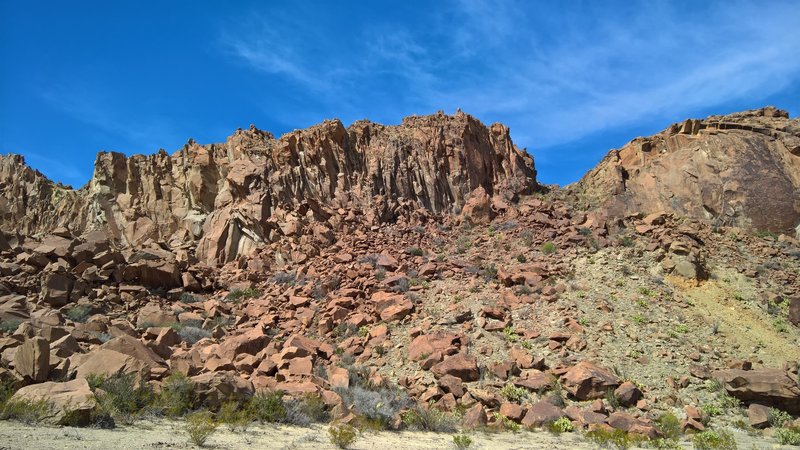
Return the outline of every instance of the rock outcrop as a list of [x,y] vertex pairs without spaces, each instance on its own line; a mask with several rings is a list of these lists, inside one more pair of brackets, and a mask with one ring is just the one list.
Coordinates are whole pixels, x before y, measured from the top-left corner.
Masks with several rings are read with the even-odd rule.
[[[180,150],[169,156],[163,149],[154,155],[126,157],[118,153],[99,153],[92,180],[78,191],[55,184],[25,165],[21,156],[0,157],[0,230],[30,235],[50,232],[59,225],[69,228],[75,236],[90,230],[103,230],[117,243],[132,248],[151,240],[177,247],[192,242],[200,259],[213,264],[231,262],[240,255],[252,254],[261,244],[298,232],[296,225],[314,227],[301,221],[307,216],[314,222],[326,222],[331,216],[330,208],[355,207],[371,216],[376,224],[392,220],[409,203],[436,213],[458,212],[474,189],[481,188],[489,195],[509,200],[536,187],[533,159],[513,145],[507,127],[496,123],[488,128],[472,117],[459,111],[453,117],[442,114],[405,118],[400,126],[386,126],[362,120],[347,128],[337,119],[290,133],[278,139],[253,127],[235,132],[224,144],[200,145],[191,140]],[[324,236],[326,224],[314,232]]]
[[800,170],[800,119],[789,119],[787,112],[770,107],[722,116],[711,116],[705,119],[692,119],[676,124],[654,136],[635,139],[620,149],[613,150],[572,189],[581,197],[586,206],[603,209],[611,216],[667,211],[679,215],[708,221],[718,225],[737,226],[765,231],[800,233]]

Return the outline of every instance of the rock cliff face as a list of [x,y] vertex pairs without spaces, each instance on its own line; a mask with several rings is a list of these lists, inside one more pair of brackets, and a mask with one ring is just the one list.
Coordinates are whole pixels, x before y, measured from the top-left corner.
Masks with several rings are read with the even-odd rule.
[[508,199],[533,190],[536,184],[533,159],[512,144],[507,127],[496,123],[488,128],[472,117],[460,112],[453,116],[441,114],[405,118],[400,126],[386,126],[366,121],[357,122],[346,129],[338,119],[287,134],[278,139],[258,129],[238,130],[223,144],[200,145],[190,140],[182,149],[169,156],[166,152],[128,157],[118,153],[98,153],[92,180],[83,189],[73,190],[60,187],[26,166],[19,155],[0,158],[0,182],[3,188],[0,209],[0,225],[4,231],[31,234],[47,232],[58,226],[67,226],[75,234],[101,229],[123,246],[136,246],[150,240],[166,242],[173,247],[196,242],[198,257],[210,263],[224,263],[251,252],[261,243],[271,239],[273,232],[286,233],[279,223],[287,214],[312,215],[319,220],[328,220],[330,208],[358,208],[379,223],[394,219],[400,206],[408,202],[436,213],[456,212],[475,188],[482,187],[489,195]]
[[800,119],[790,119],[785,111],[767,108],[679,123],[654,136],[635,139],[620,149],[612,151],[572,189],[582,197],[588,207],[604,208],[610,216],[654,212],[662,210],[719,224],[780,232],[800,231],[800,147]]

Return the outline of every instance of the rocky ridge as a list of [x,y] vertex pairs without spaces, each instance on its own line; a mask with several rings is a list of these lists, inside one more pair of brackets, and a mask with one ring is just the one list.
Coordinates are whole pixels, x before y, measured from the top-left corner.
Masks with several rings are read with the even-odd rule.
[[[91,422],[104,394],[85,380],[126,375],[158,391],[177,373],[186,374],[196,393],[196,406],[217,411],[227,401],[243,403],[256,392],[280,392],[288,398],[318,397],[335,420],[359,425],[367,412],[357,397],[367,391],[386,396],[386,427],[408,427],[403,415],[418,408],[433,408],[458,418],[466,428],[542,427],[562,418],[578,429],[614,431],[655,439],[665,434],[658,417],[668,412],[678,417],[681,431],[692,432],[731,425],[776,428],[766,418],[771,407],[799,415],[800,242],[791,236],[687,217],[683,211],[664,209],[647,214],[585,208],[574,190],[534,190],[532,162],[512,146],[504,126],[484,127],[466,115],[410,118],[397,128],[359,122],[347,129],[333,121],[276,140],[258,130],[238,131],[226,144],[188,147],[175,154],[131,157],[101,153],[93,182],[76,192],[51,184],[34,171],[4,169],[5,186],[14,186],[21,196],[4,196],[13,213],[2,220],[22,225],[14,232],[0,234],[0,379],[20,388],[9,401],[52,400],[49,422]],[[386,175],[386,167],[399,167],[400,153],[416,157],[407,178]],[[426,173],[428,149],[440,149],[455,159]],[[67,200],[39,205],[18,199],[51,199],[68,194]],[[342,174],[347,190],[331,185],[332,173]],[[292,170],[279,170],[275,154]]]
[[489,195],[512,197],[531,192],[536,185],[532,158],[512,145],[508,129],[499,123],[488,127],[460,111],[455,116],[437,115],[405,118],[400,126],[386,126],[362,120],[346,128],[337,119],[287,134],[278,139],[258,129],[238,130],[223,144],[200,145],[191,140],[175,154],[136,155],[128,158],[118,153],[99,153],[89,185],[75,191],[55,184],[25,166],[20,156],[0,157],[0,183],[3,187],[0,230],[28,235],[48,232],[58,226],[68,228],[77,235],[94,230],[104,230],[116,244],[132,248],[151,240],[178,246],[196,243],[198,259],[212,264],[225,263],[252,252],[258,245],[279,239],[284,232],[279,223],[287,216],[310,216],[324,226],[333,214],[321,210],[355,206],[368,214],[375,225],[394,219],[402,207],[411,203],[438,214],[457,211],[472,191],[481,186]]
[[731,225],[765,231],[800,234],[800,123],[800,119],[790,119],[787,112],[770,107],[703,119],[691,119],[673,125],[657,135],[636,139],[619,149],[613,150],[572,188],[582,199],[583,205],[600,209],[613,216],[666,211],[720,225]]

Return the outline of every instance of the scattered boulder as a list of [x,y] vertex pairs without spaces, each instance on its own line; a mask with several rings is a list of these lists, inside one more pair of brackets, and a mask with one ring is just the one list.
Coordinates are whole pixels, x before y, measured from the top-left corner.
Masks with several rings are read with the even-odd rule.
[[722,383],[727,392],[731,395],[746,403],[757,403],[778,408],[793,414],[800,414],[800,385],[795,377],[790,377],[788,373],[781,369],[763,369],[753,370],[727,369],[713,372],[712,376]]
[[578,400],[588,400],[602,398],[606,395],[607,391],[616,389],[621,383],[618,377],[608,370],[599,366],[592,362],[588,361],[581,361],[566,372],[562,377],[562,387]]
[[90,424],[92,410],[98,405],[86,379],[81,378],[66,382],[47,382],[23,387],[12,396],[9,402],[22,401],[36,402],[44,400],[48,405],[48,413],[43,419],[44,423],[77,426]]
[[481,375],[478,368],[477,359],[473,356],[462,352],[446,358],[441,362],[433,366],[431,370],[437,377],[441,377],[447,375],[453,376],[465,382],[477,381]]
[[39,383],[46,381],[49,373],[50,363],[50,349],[47,339],[40,337],[33,337],[24,341],[17,349],[14,359],[14,369],[21,377],[30,382]]

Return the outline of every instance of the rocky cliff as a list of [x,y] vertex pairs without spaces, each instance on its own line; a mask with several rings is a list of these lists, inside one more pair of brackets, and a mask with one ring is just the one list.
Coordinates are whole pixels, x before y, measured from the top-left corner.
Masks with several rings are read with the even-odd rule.
[[337,119],[290,133],[278,139],[258,129],[238,130],[222,144],[200,145],[191,140],[172,156],[165,152],[127,157],[118,153],[99,153],[91,181],[78,191],[59,186],[24,165],[20,156],[0,157],[0,184],[3,188],[0,209],[0,227],[5,231],[26,234],[44,233],[62,225],[77,234],[90,230],[103,230],[124,246],[137,246],[149,240],[166,242],[173,247],[188,243],[198,243],[198,257],[210,263],[224,263],[251,252],[260,244],[286,231],[277,222],[288,214],[310,215],[325,222],[331,214],[321,209],[355,207],[372,218],[375,223],[393,220],[404,201],[437,213],[457,212],[472,191],[481,186],[489,195],[508,199],[532,190],[536,183],[532,157],[514,147],[507,127],[497,124],[487,127],[461,111],[452,116],[441,114],[405,118],[399,126],[386,126],[362,120],[347,128]]
[[613,150],[572,189],[579,194],[587,207],[602,208],[611,216],[655,212],[661,210],[708,221],[720,225],[732,225],[777,232],[790,232],[800,224],[800,119],[789,119],[787,112],[768,107],[722,116],[711,116],[705,119],[691,119],[674,125],[654,136],[635,139],[620,149]]

